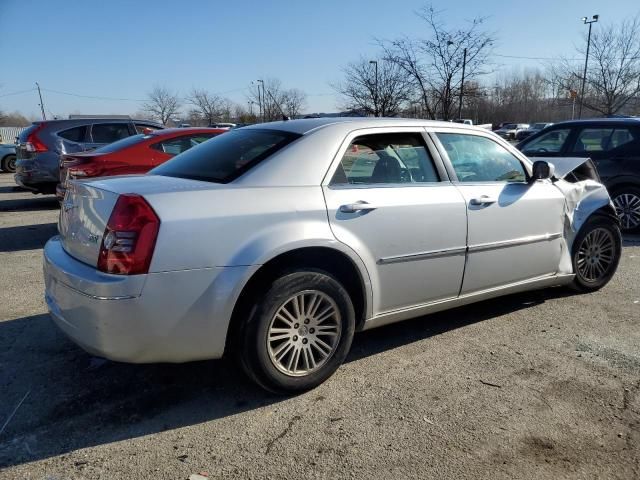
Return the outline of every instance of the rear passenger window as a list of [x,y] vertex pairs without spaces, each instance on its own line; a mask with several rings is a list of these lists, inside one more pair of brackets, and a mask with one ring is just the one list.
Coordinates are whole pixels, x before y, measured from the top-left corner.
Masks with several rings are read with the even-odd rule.
[[152,148],[163,152],[170,155],[176,155],[181,153],[217,135],[218,134],[199,134],[195,135],[185,136],[182,137],[166,140],[152,145]]
[[392,133],[361,136],[356,138],[350,145],[344,155],[331,181],[331,185],[348,184],[385,184],[439,182],[439,178],[432,159],[423,142],[421,135],[417,133]]
[[611,147],[611,140],[613,132],[613,128],[584,128],[579,134],[572,150],[573,154],[574,153],[600,152],[609,150]]
[[520,160],[501,145],[487,137],[466,134],[448,133],[436,133],[446,151],[457,177],[460,182],[526,182],[526,172]]
[[104,123],[102,124],[94,124],[92,127],[92,135],[93,143],[110,143],[131,136],[128,128],[128,124],[124,123]]
[[86,126],[79,126],[62,131],[58,133],[58,136],[70,141],[75,142],[84,142],[86,137]]

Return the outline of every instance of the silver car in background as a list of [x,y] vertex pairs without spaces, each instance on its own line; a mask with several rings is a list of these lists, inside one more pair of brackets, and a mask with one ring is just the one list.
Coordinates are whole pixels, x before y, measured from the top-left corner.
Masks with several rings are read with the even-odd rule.
[[509,293],[565,284],[585,293],[603,287],[615,273],[622,248],[615,210],[589,161],[584,159],[554,159],[555,165],[531,160],[488,130],[445,122],[392,119],[333,118],[274,122],[231,131],[179,155],[146,175],[72,182],[62,205],[58,235],[46,244],[44,254],[46,301],[54,322],[75,342],[93,354],[124,362],[183,362],[234,354],[254,381],[272,391],[283,392],[310,389],[328,378],[346,358],[355,332]]

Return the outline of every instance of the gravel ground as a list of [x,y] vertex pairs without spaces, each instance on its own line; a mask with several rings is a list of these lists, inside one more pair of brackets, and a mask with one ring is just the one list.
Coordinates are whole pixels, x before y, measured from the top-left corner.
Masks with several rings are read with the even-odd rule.
[[252,385],[233,364],[221,360],[180,365],[124,365],[91,357],[69,341],[52,325],[44,305],[40,252],[47,238],[55,233],[58,212],[55,200],[14,189],[11,175],[0,175],[0,479],[185,479],[197,472],[212,478],[490,478],[495,479],[640,478],[640,237],[626,239],[619,271],[608,287],[591,295],[574,295],[561,288],[514,295],[358,334],[347,362],[328,382],[307,394],[286,398],[273,396]]

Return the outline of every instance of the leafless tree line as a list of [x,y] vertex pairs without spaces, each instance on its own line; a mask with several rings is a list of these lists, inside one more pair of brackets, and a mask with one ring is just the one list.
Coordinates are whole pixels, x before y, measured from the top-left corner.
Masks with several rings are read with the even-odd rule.
[[[472,20],[463,28],[451,29],[442,21],[442,13],[428,6],[416,13],[426,23],[428,38],[401,38],[377,41],[380,49],[379,58],[373,61],[363,57],[345,67],[343,80],[332,85],[342,100],[340,107],[367,115],[404,116],[437,119],[473,118],[478,123],[553,121],[572,118],[583,101],[583,116],[626,114],[640,114],[640,16],[615,25],[599,24],[592,35],[584,98],[579,98],[583,61],[560,59],[540,68],[493,75],[490,83],[486,74],[495,73],[497,66],[492,60],[495,34],[484,30],[485,18],[479,17]],[[585,50],[577,49],[576,56],[584,58]],[[377,77],[374,68],[377,61]]]
[[[259,121],[271,121],[285,116],[295,118],[301,114],[306,105],[306,94],[300,89],[284,89],[280,79],[264,79],[264,89],[260,83],[252,83],[248,89],[247,100],[247,106],[235,103],[225,97],[201,88],[194,88],[184,97],[164,86],[156,86],[147,95],[147,99],[142,108],[144,112],[166,125],[175,119],[180,117],[195,126],[204,125],[209,125],[221,122],[233,122],[253,123]],[[182,113],[186,107],[186,113]]]

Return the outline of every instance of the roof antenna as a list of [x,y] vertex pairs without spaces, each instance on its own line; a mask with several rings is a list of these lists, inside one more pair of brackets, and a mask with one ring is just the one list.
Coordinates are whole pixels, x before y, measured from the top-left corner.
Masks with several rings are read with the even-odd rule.
[[267,93],[272,100],[276,105],[280,111],[282,118],[283,121],[287,121],[291,120],[290,117],[285,114],[280,105],[275,99],[272,95],[269,90],[266,90]]

